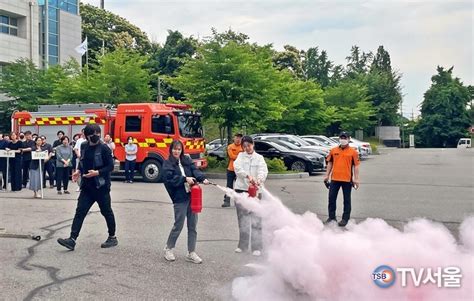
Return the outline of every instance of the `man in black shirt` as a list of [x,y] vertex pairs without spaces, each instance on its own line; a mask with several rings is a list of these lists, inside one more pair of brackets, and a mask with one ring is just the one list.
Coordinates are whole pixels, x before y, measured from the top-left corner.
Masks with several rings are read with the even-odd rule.
[[83,222],[92,205],[97,202],[101,212],[105,219],[107,224],[109,236],[105,242],[100,246],[103,248],[115,247],[119,242],[115,236],[115,231],[116,227],[114,215],[111,207],[110,186],[111,188],[110,174],[114,167],[113,161],[109,147],[100,141],[101,128],[95,124],[90,124],[85,127],[84,132],[87,142],[81,144],[81,157],[78,170],[73,175],[73,181],[76,181],[82,175],[81,186],[81,191],[78,199],[78,203],[71,230],[70,237],[65,239],[58,239],[58,243],[70,250],[74,250],[76,244],[76,240],[79,235]]
[[32,158],[31,150],[35,147],[35,143],[32,139],[32,135],[31,131],[27,131],[23,134],[25,135],[25,140],[23,143],[21,151],[22,153],[22,181],[23,189],[24,187],[25,189],[29,179],[29,171]]

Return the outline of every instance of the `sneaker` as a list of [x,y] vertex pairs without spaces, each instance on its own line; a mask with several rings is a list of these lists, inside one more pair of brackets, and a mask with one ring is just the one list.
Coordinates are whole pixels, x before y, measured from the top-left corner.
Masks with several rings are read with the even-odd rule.
[[64,194],[70,194],[70,192],[66,190],[65,189]]
[[337,223],[337,219],[333,218],[329,218],[323,223],[326,225],[332,223],[330,222],[334,222]]
[[230,207],[230,203],[226,202],[224,202],[221,206],[221,207],[226,208],[226,207]]
[[116,237],[113,237],[109,236],[105,242],[101,244],[101,248],[108,248],[113,247],[118,245],[118,241]]
[[344,227],[348,224],[348,220],[346,220],[342,219],[338,224],[339,227]]
[[69,238],[65,239],[59,238],[57,241],[59,244],[63,246],[72,251],[75,249],[76,242],[75,241],[73,238]]
[[196,264],[198,264],[202,263],[202,259],[195,253],[197,252],[191,252],[185,257],[186,261],[192,262]]
[[256,257],[261,256],[261,251],[260,250],[256,250],[252,252],[253,257],[254,256],[258,256]]
[[62,191],[57,191],[58,196],[59,195],[62,195]]
[[176,258],[172,250],[173,249],[165,248],[164,251],[165,251],[164,258],[168,261],[175,261],[176,259]]
[[236,253],[242,253],[242,249],[238,248],[237,248],[233,251]]

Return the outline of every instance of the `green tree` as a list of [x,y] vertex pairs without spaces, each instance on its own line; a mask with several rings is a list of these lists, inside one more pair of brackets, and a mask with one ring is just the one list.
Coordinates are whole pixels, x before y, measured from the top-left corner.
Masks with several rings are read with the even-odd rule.
[[108,53],[98,61],[98,64],[90,71],[88,76],[83,72],[77,72],[69,76],[64,80],[56,85],[53,93],[53,97],[57,102],[64,103],[87,102],[99,102],[115,104],[126,102],[142,102],[150,100],[150,86],[149,88],[150,75],[148,71],[144,66],[148,58],[135,52],[119,49],[115,51]]
[[324,49],[320,54],[317,46],[313,48],[309,48],[305,55],[304,66],[304,71],[307,79],[313,80],[317,82],[324,88],[330,84],[331,78],[330,74],[333,67],[333,64],[328,58],[327,52]]
[[71,73],[74,68],[79,69],[78,62],[72,59],[62,66],[60,65],[53,66],[45,70],[38,69],[31,60],[21,59],[4,67],[4,72],[0,73],[0,91],[8,96],[8,103],[9,109],[14,110],[18,109],[23,110],[35,110],[39,104],[53,103],[52,95],[55,85],[65,80]]
[[459,79],[452,76],[453,67],[446,70],[438,65],[437,70],[438,73],[431,78],[432,83],[429,89],[425,92],[421,110],[421,118],[416,129],[417,134],[423,146],[432,147],[448,147],[455,146],[460,138],[467,136],[467,130],[471,124],[467,110],[468,104],[471,100],[469,89]]
[[270,121],[265,130],[276,132],[284,132],[298,134],[314,134],[323,131],[327,125],[328,121],[323,98],[323,92],[319,84],[312,81],[306,81],[295,79],[290,76],[284,71],[281,75],[278,91],[281,102],[285,107],[283,114],[284,118],[277,121]]
[[285,107],[277,100],[277,91],[278,71],[272,66],[272,50],[268,47],[257,47],[245,43],[241,44],[234,41],[222,42],[218,36],[198,49],[195,59],[189,60],[180,70],[177,77],[169,79],[173,87],[183,92],[189,101],[202,112],[204,116],[217,122],[220,128],[226,127],[227,131],[227,136],[230,140],[232,136],[232,129],[243,125],[257,129],[264,128],[268,120],[279,120]]
[[367,87],[363,84],[357,82],[357,81],[346,80],[341,82],[336,86],[328,87],[324,92],[324,103],[328,106],[327,111],[330,122],[327,132],[331,135],[343,130],[349,131],[353,133],[357,130],[361,129],[365,130],[374,124],[369,120],[375,113],[372,105],[370,102]]
[[[155,51],[150,56],[150,58],[146,65],[150,69],[153,74],[162,75],[171,77],[175,76],[175,72],[181,67],[183,66],[187,59],[192,58],[196,51],[198,44],[197,40],[192,37],[185,37],[178,31],[173,31],[169,30],[165,44],[161,47],[156,47]],[[180,92],[174,89],[166,82],[162,82],[161,91],[164,99],[171,97],[176,99],[180,99],[184,96]],[[153,89],[154,98],[156,98],[157,84],[156,78],[152,78],[155,79],[151,85]]]
[[378,47],[377,52],[374,57],[371,65],[370,70],[372,72],[376,71],[379,72],[386,72],[390,73],[392,72],[391,61],[389,53],[385,50],[383,46],[382,45]]
[[371,101],[376,111],[374,119],[378,125],[390,126],[391,125],[397,125],[398,117],[398,112],[402,99],[401,89],[400,84],[401,76],[394,71],[390,72],[373,70],[369,74],[360,76],[360,81],[364,83],[367,86]]
[[44,94],[38,88],[42,76],[41,72],[31,60],[21,59],[4,67],[2,73],[0,73],[0,92],[4,93],[9,99],[9,106],[19,109],[25,109],[30,110],[36,107],[40,100],[45,98],[48,96]]
[[304,53],[293,46],[289,45],[284,45],[284,51],[280,52],[275,52],[273,57],[273,61],[275,66],[278,70],[288,70],[296,78],[303,78],[304,74],[303,69],[302,57]]
[[105,52],[109,52],[123,48],[137,51],[143,54],[147,54],[151,49],[151,45],[147,35],[136,26],[132,24],[124,18],[107,11],[88,4],[81,3],[80,8],[82,23],[82,36],[88,38],[88,46],[90,50],[89,57],[91,63],[95,63],[97,57],[101,55],[103,45]]
[[346,57],[347,65],[345,70],[347,78],[355,78],[362,74],[366,74],[370,67],[370,63],[374,55],[370,52],[366,53],[360,50],[359,46],[352,46],[350,56]]

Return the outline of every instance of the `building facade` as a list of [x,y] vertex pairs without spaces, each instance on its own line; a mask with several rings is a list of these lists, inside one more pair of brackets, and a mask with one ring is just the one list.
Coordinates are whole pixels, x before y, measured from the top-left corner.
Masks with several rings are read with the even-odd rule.
[[31,59],[38,66],[44,68],[58,64],[62,64],[73,58],[81,64],[81,55],[75,51],[75,47],[81,44],[81,19],[79,9],[79,0],[0,0],[0,67],[21,58]]

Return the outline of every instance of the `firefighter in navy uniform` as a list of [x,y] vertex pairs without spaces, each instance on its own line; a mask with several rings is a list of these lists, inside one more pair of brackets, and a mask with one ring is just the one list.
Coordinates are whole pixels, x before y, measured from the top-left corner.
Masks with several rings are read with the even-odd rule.
[[80,175],[82,177],[81,186],[81,191],[78,200],[76,211],[71,229],[70,237],[65,239],[58,239],[58,243],[70,250],[74,250],[76,244],[76,240],[79,235],[83,222],[92,205],[96,202],[98,203],[100,210],[106,221],[109,235],[107,239],[101,246],[103,248],[115,247],[118,243],[115,233],[116,226],[115,221],[114,214],[111,207],[110,189],[111,185],[110,175],[113,170],[114,165],[110,149],[108,146],[100,141],[101,128],[96,124],[89,124],[84,129],[84,135],[87,139],[87,143],[82,143],[81,148],[81,157],[78,170],[73,175],[73,181],[77,181]]

